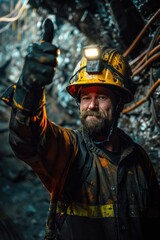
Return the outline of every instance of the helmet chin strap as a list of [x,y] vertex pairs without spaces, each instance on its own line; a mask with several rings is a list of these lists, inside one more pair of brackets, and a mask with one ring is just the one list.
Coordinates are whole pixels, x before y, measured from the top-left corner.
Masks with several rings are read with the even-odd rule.
[[111,138],[113,134],[114,129],[117,127],[117,123],[118,117],[117,117],[119,114],[119,109],[121,102],[121,97],[120,99],[117,105],[116,104],[115,112],[115,116],[114,118],[107,137],[105,140],[101,141],[93,141],[95,144],[100,145],[101,145],[107,142],[109,143],[111,140]]

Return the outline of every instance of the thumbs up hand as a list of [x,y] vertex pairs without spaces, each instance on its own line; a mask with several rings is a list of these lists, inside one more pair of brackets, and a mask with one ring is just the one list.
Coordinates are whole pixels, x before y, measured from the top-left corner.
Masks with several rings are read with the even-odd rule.
[[56,70],[58,53],[58,48],[54,45],[51,44],[53,39],[54,33],[54,27],[52,21],[49,19],[47,19],[44,24],[44,32],[42,40],[39,42],[30,44],[27,50],[27,54],[25,58],[24,64],[21,76],[21,80],[25,87],[29,89],[33,89],[45,87],[44,86],[51,83]]
[[51,44],[53,37],[54,33],[54,29],[53,24],[51,20],[47,19],[44,24],[44,32],[42,40],[39,42],[30,44],[27,50],[27,54],[25,58],[23,69],[19,79],[16,85],[13,98],[13,104],[14,108],[18,109],[17,114],[20,111],[30,116],[36,115],[39,110],[44,106],[46,102],[45,97],[45,93],[44,89],[45,85],[49,84],[51,83],[56,70],[58,53],[58,48],[54,45]]

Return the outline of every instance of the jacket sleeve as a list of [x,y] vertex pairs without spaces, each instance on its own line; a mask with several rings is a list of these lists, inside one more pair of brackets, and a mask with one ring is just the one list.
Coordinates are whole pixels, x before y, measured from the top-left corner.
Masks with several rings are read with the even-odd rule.
[[[155,170],[149,157],[145,150],[140,146],[139,145],[139,149],[140,153],[139,152],[140,158],[139,158],[141,165],[141,166],[144,172],[144,176],[145,175],[148,186],[148,188],[156,192],[160,193],[160,190],[157,177],[155,171]],[[153,196],[153,193],[150,195]],[[160,197],[160,195],[158,196]],[[160,200],[160,198],[158,199]]]
[[67,174],[72,163],[75,158],[78,151],[77,141],[75,133],[71,130],[58,126],[52,122],[47,118],[45,105],[36,116],[29,117],[18,109],[12,109],[9,127],[9,141],[12,148],[17,158],[24,161],[26,163],[31,166],[33,170],[37,173],[44,185],[48,190],[51,194],[51,198],[53,198],[61,192],[64,185]]
[[[146,209],[144,223],[144,231],[145,235],[144,239],[156,239],[158,234],[159,234],[160,220],[160,188],[158,182],[158,181],[155,170],[148,155],[143,148],[139,146],[141,154],[140,153],[141,158],[140,160],[142,168],[148,184],[148,188],[146,192],[146,195],[147,193],[149,197],[148,202],[148,206]],[[142,200],[145,201],[145,199]]]

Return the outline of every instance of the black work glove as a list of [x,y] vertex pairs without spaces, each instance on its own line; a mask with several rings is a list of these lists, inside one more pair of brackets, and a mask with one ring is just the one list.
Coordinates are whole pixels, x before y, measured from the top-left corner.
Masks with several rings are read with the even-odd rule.
[[[16,107],[17,108],[23,111],[25,111],[31,115],[35,115],[39,110],[45,103],[45,98],[44,89],[45,85],[50,84],[52,81],[55,71],[57,64],[58,48],[50,43],[45,41],[44,37],[42,41],[36,43],[30,44],[27,50],[27,54],[25,58],[24,64],[21,76],[16,85],[16,89],[13,98],[13,102]],[[46,35],[47,41],[52,41],[53,30],[50,22],[49,21],[49,26],[47,24],[46,29],[44,36]],[[50,27],[48,31],[47,27]],[[48,36],[51,36],[49,40]]]
[[31,90],[34,90],[42,88],[46,85],[51,83],[54,75],[57,64],[57,58],[58,50],[56,46],[51,44],[52,43],[44,42],[41,42],[37,43],[30,44],[27,50],[27,55],[26,55],[21,77],[20,76],[23,85],[27,88]]

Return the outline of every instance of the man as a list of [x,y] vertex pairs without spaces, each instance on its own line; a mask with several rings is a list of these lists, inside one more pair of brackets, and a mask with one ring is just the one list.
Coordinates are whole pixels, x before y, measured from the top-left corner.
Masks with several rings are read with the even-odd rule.
[[[121,130],[117,126],[119,116],[125,103],[129,103],[133,98],[130,79],[131,71],[129,65],[122,55],[117,50],[100,47],[92,49],[90,47],[77,66],[67,88],[68,92],[79,104],[82,127],[76,131],[59,126],[48,120],[45,105],[45,85],[49,84],[52,80],[57,62],[57,48],[47,42],[33,43],[29,48],[25,61],[22,73],[18,82],[2,96],[2,100],[8,102],[12,107],[12,114],[10,122],[10,136],[9,140],[16,157],[29,164],[39,177],[50,194],[50,203],[45,239],[82,240],[137,240],[156,239],[160,225],[160,192],[155,173],[151,163],[145,151]],[[95,55],[91,57],[92,52],[95,51]]]

